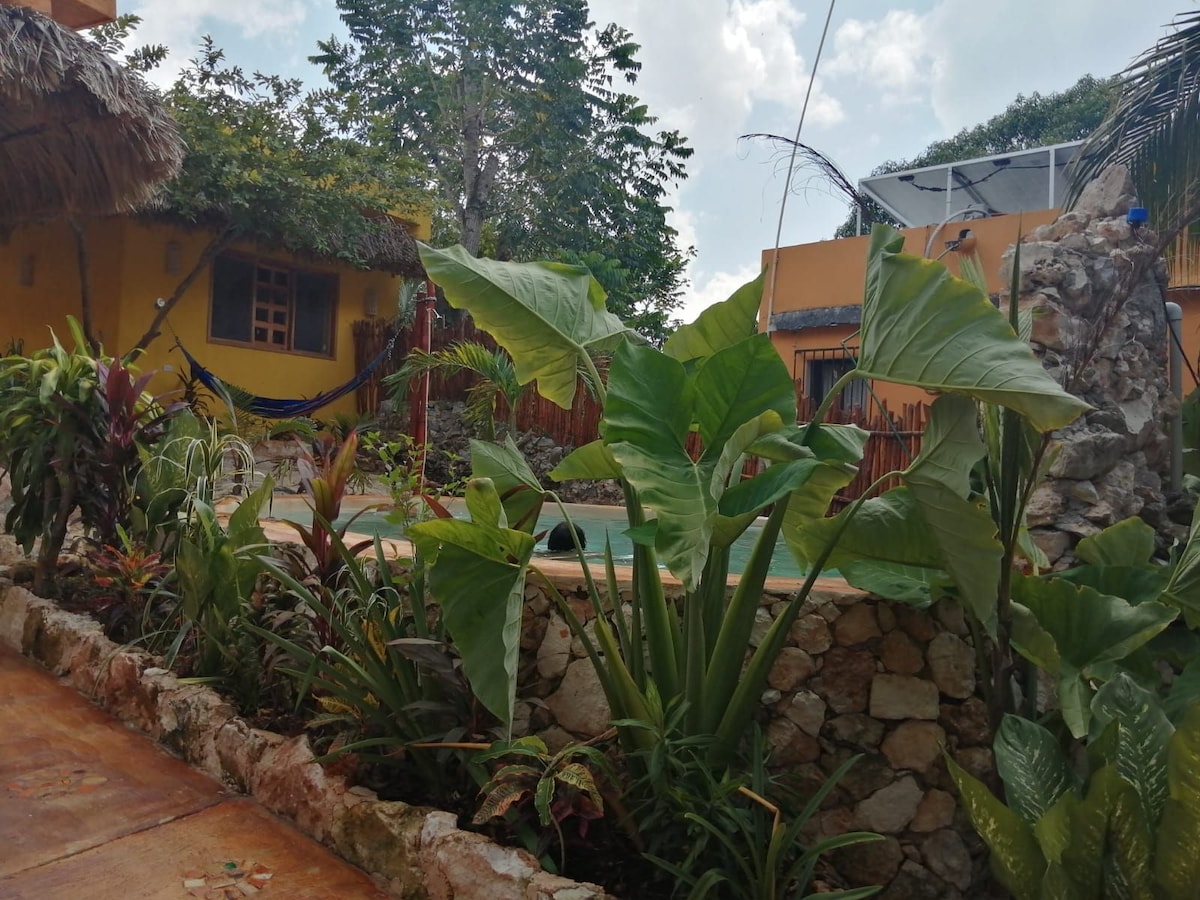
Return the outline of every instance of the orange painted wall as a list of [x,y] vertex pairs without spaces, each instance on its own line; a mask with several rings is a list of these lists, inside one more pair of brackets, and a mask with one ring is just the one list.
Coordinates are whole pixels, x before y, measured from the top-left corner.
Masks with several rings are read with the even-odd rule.
[[[295,264],[309,270],[337,272],[340,291],[335,316],[334,357],[325,358],[208,342],[210,271],[203,272],[171,314],[170,323],[192,354],[219,377],[262,396],[285,398],[309,397],[348,381],[355,373],[351,323],[364,317],[364,299],[370,290],[378,297],[380,313],[387,315],[394,307],[401,281],[385,272],[368,272],[304,261]],[[154,316],[156,298],[169,296],[182,276],[166,272],[167,243],[179,243],[184,273],[189,269],[207,241],[206,235],[160,224],[149,225],[129,219],[112,219],[92,224],[87,233],[93,262],[93,290],[97,330],[108,353],[123,353],[138,340]],[[12,337],[24,338],[26,351],[48,345],[47,324],[63,335],[67,314],[79,316],[79,283],[73,243],[65,225],[50,225],[16,231],[6,245],[0,245],[0,279],[4,300],[0,308],[0,343]],[[174,345],[174,335],[166,329],[138,363],[145,370],[159,371],[150,389],[160,392],[178,388],[178,372],[187,365]],[[35,282],[30,288],[17,285],[23,255],[35,255]],[[355,410],[352,394],[321,410],[319,415]],[[287,263],[287,254],[266,251],[262,256]],[[232,248],[244,252],[256,252],[252,245]]]
[[[773,279],[770,267],[776,256],[772,250],[763,251],[763,264],[768,270],[759,320],[760,330],[766,330],[770,315],[788,311],[858,305],[862,303],[869,236],[863,236],[779,248],[778,270]],[[936,225],[903,230],[906,252],[921,255],[933,235],[932,257],[945,251],[944,241],[956,238],[961,229],[970,227],[975,237],[974,252],[978,255],[992,292],[1000,292],[1001,257],[1017,236],[1056,219],[1056,209],[949,224],[935,235]],[[838,347],[857,330],[853,325],[772,332],[772,341],[795,378],[803,378],[803,373],[796,371],[795,356],[797,351]],[[902,385],[878,384],[874,388],[895,412],[905,403],[928,402],[930,398],[924,391]],[[958,254],[950,251],[942,259],[952,273],[959,275]]]

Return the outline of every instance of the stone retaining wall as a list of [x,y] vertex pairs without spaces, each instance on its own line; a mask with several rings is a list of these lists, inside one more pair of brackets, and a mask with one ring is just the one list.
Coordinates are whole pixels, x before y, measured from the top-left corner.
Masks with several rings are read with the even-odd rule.
[[[943,749],[971,774],[991,780],[993,764],[985,703],[975,695],[975,659],[961,607],[944,600],[927,613],[865,596],[837,581],[820,582],[806,603],[770,676],[760,716],[777,768],[785,769],[800,788],[814,789],[851,755],[863,755],[826,802],[813,828],[823,837],[860,829],[885,834],[885,841],[838,850],[832,861],[843,878],[852,885],[884,884],[884,899],[989,897],[985,849],[961,811],[942,755]],[[529,657],[522,669],[518,725],[542,736],[551,747],[598,734],[608,726],[608,707],[590,663],[542,588],[529,583],[522,644]],[[580,618],[591,618],[582,578],[559,575],[551,578]],[[787,603],[787,589],[765,594],[752,641],[756,643]]]
[[[975,695],[974,656],[960,607],[944,601],[928,613],[868,597],[838,582],[824,581],[813,591],[769,677],[760,717],[777,766],[800,791],[811,792],[851,755],[863,754],[813,822],[810,838],[860,829],[880,832],[885,841],[838,850],[831,862],[849,884],[884,884],[884,899],[991,897],[984,848],[959,810],[942,755],[944,747],[967,771],[990,779],[992,762],[985,704]],[[0,581],[0,642],[38,660],[84,694],[221,781],[253,797],[383,881],[400,896],[464,900],[598,900],[607,896],[596,886],[576,884],[542,872],[530,855],[458,829],[451,814],[378,799],[374,793],[327,774],[313,759],[306,737],[287,738],[252,728],[221,698],[206,687],[182,684],[148,654],[119,648],[104,637],[98,624]],[[589,662],[541,587],[531,581],[526,593],[517,730],[541,735],[551,747],[598,734],[608,726],[608,708]],[[781,586],[764,594],[752,642],[756,643],[785,605],[791,590]],[[581,576],[551,575],[577,615],[586,620],[590,611]]]
[[315,762],[306,737],[287,738],[248,726],[220,696],[204,686],[183,684],[148,654],[120,648],[107,639],[94,619],[69,613],[19,587],[0,585],[0,643],[35,659],[118,718],[149,735],[216,779],[253,797],[376,878],[398,898],[440,900],[613,900],[600,888],[550,875],[525,851],[500,846],[481,835],[460,830],[451,813],[379,800],[371,790],[350,786]]

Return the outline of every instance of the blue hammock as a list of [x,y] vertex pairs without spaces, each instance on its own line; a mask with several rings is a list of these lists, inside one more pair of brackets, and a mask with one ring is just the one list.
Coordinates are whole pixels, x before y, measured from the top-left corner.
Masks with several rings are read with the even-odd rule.
[[396,332],[382,351],[351,379],[342,385],[308,399],[281,399],[257,396],[224,381],[203,367],[177,338],[176,343],[188,362],[192,377],[220,396],[226,397],[240,410],[266,418],[285,419],[307,416],[324,406],[354,391],[365,383],[384,360],[390,356],[400,332]]

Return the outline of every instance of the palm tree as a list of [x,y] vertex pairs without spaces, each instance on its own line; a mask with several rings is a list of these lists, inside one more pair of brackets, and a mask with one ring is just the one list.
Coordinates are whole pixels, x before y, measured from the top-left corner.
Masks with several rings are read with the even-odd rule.
[[515,436],[518,404],[526,388],[518,382],[513,360],[501,349],[492,349],[473,341],[455,342],[442,350],[430,352],[419,349],[411,350],[399,370],[383,380],[391,388],[393,403],[402,402],[411,383],[419,376],[429,374],[456,375],[466,372],[475,374],[480,380],[468,390],[465,417],[487,440],[495,440],[497,405],[502,396],[508,408],[507,426],[510,434]]
[[1193,251],[1200,247],[1200,11],[1177,14],[1170,26],[1171,30],[1118,76],[1118,101],[1100,126],[1084,143],[1072,175],[1072,186],[1067,205],[1072,206],[1085,185],[1111,164],[1127,165],[1142,205],[1148,209],[1162,250],[1173,247],[1183,235],[1185,251]]

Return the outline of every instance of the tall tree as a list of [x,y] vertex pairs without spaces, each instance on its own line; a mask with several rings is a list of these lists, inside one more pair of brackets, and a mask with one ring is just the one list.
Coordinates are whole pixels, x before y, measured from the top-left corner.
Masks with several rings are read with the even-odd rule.
[[225,62],[223,52],[206,36],[199,53],[165,96],[168,106],[188,141],[188,151],[180,176],[163,186],[159,214],[205,228],[210,238],[134,347],[145,348],[158,336],[167,316],[221,251],[241,240],[361,266],[372,264],[394,267],[389,258],[399,226],[381,213],[402,209],[418,209],[425,201],[414,166],[384,151],[379,144],[345,137],[348,126],[362,124],[336,91],[303,92],[299,82],[257,73],[251,76]]
[[668,190],[686,176],[684,162],[693,152],[677,131],[652,131],[655,121],[644,104],[623,89],[635,83],[640,64],[629,32],[614,25],[599,30],[589,21],[586,0],[531,0],[519,4],[500,0],[337,0],[351,41],[322,41],[317,61],[339,89],[359,91],[369,107],[387,116],[394,148],[403,155],[426,161],[443,210],[435,238],[460,241],[469,251],[509,259],[555,258],[587,264],[609,292],[609,308],[651,334],[662,331],[669,311],[678,305],[687,253],[676,247],[677,234],[666,224]]
[[[1001,113],[970,129],[965,128],[952,137],[934,142],[912,159],[886,161],[871,171],[872,176],[1084,139],[1100,125],[1117,94],[1116,78],[1099,79],[1087,74],[1065,91],[1045,95],[1035,92],[1028,96],[1020,95]],[[865,202],[864,219],[899,225],[888,213],[868,198]],[[856,235],[856,216],[852,213],[836,232],[836,238]]]

